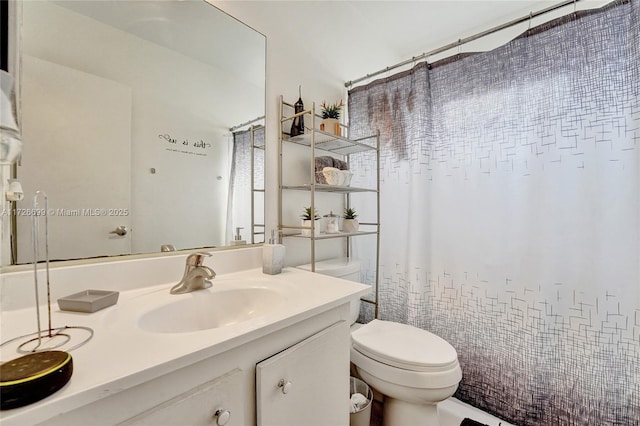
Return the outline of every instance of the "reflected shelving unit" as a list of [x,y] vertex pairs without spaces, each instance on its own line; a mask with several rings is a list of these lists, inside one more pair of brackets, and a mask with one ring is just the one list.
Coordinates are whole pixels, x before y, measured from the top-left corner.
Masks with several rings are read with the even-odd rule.
[[[376,319],[378,316],[378,301],[380,230],[380,150],[378,134],[351,140],[347,135],[347,128],[340,124],[342,136],[319,130],[321,115],[316,113],[315,102],[310,108],[296,114],[294,104],[286,102],[280,95],[279,104],[278,184],[279,188],[278,219],[278,227],[283,236],[289,238],[300,238],[309,240],[311,256],[311,271],[315,273],[316,255],[316,244],[324,240],[344,239],[346,256],[351,257],[351,239],[367,235],[375,235],[375,276],[372,283],[374,289],[372,299],[365,297],[361,300],[374,306]],[[374,221],[359,223],[365,229],[354,232],[326,233],[315,234],[316,221],[311,221],[311,227],[292,223],[285,223],[283,215],[283,194],[290,191],[300,191],[309,193],[311,211],[316,211],[318,193],[335,194],[336,197],[342,197],[345,208],[351,207],[352,195],[369,193],[375,196],[376,213]],[[375,164],[372,168],[375,172],[375,187],[367,188],[316,183],[315,157],[319,155],[329,155],[343,160],[350,164],[350,156],[368,151],[375,154]],[[283,149],[285,144],[296,144],[307,148],[309,152],[309,170],[304,182],[285,182],[283,163]],[[291,137],[286,130],[295,118],[304,115],[306,125],[304,134]],[[310,236],[301,234],[303,230],[310,230]]]
[[[264,218],[264,199],[265,195],[264,182],[265,144],[265,129],[264,125],[251,126],[250,133],[251,161],[251,244],[266,242]],[[257,179],[257,171],[259,168],[261,175],[261,179]],[[262,137],[258,139],[255,135],[260,132]],[[261,211],[260,215],[255,214]],[[261,161],[255,161],[259,158]]]

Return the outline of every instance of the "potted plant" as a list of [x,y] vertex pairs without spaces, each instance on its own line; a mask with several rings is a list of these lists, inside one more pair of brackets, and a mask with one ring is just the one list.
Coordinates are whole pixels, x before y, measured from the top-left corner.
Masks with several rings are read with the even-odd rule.
[[332,104],[327,104],[323,101],[321,105],[322,110],[321,111],[323,120],[320,129],[324,131],[340,136],[341,134],[341,130],[339,121],[342,108],[344,105],[341,99],[340,102]]
[[[322,218],[317,214],[317,212],[314,208],[313,212],[310,206],[303,209],[303,213],[301,216],[302,222],[302,226],[312,227],[311,221],[314,220],[314,235],[316,236],[320,234],[320,224],[319,220]],[[302,236],[311,236],[311,229],[302,229]]]
[[343,231],[347,233],[353,233],[357,232],[359,227],[359,223],[357,219],[357,214],[354,208],[345,208],[344,213],[343,227]]

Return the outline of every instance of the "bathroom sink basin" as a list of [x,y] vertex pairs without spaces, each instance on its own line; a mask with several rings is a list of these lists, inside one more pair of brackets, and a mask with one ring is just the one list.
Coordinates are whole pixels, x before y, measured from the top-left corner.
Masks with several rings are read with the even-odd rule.
[[242,322],[269,314],[282,306],[286,299],[285,295],[273,289],[262,287],[247,287],[215,291],[201,290],[179,295],[171,295],[175,300],[154,308],[142,314],[138,320],[138,327],[146,331],[160,333],[181,333],[199,331],[222,327]]

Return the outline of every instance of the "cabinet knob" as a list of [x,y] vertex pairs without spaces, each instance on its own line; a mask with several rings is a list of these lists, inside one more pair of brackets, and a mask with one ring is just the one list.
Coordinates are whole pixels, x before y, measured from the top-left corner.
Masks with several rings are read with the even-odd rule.
[[231,414],[229,410],[223,409],[218,409],[214,414],[214,418],[216,421],[216,425],[221,426],[222,426],[226,425],[229,421],[231,417]]
[[291,389],[292,388],[292,384],[291,382],[284,379],[281,379],[278,384],[278,388],[280,388],[283,394],[287,394]]

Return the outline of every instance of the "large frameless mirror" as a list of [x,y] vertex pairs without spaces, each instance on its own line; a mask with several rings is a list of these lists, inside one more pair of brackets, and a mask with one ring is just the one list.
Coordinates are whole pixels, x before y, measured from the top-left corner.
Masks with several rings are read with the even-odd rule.
[[238,227],[243,240],[250,244],[264,242],[264,169],[265,37],[205,1],[22,1],[18,5],[20,62],[19,96],[24,147],[22,159],[15,171],[27,197],[17,204],[12,237],[12,263],[31,262],[31,223],[33,194],[38,190],[47,194],[51,260],[71,259],[231,245]]

